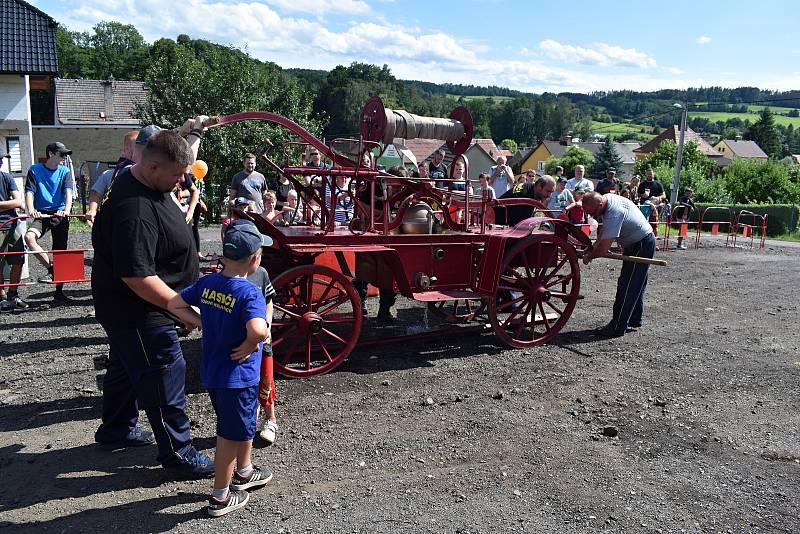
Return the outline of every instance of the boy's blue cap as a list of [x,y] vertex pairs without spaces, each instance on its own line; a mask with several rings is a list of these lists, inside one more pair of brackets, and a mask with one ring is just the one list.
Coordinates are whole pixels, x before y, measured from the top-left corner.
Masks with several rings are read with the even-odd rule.
[[254,223],[250,221],[242,219],[238,219],[233,221],[227,229],[223,237],[223,256],[229,259],[238,261],[249,257],[256,253],[263,246],[270,246],[273,242],[271,238],[260,233]]

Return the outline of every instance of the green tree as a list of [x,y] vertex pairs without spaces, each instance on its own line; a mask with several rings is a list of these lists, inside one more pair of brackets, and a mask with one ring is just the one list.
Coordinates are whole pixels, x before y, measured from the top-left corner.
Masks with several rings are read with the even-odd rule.
[[380,96],[387,108],[396,108],[403,100],[404,86],[392,74],[387,65],[378,66],[354,62],[348,67],[338,66],[329,73],[321,85],[313,104],[314,112],[328,120],[324,132],[326,136],[349,136],[358,135],[360,112],[367,100],[372,96]]
[[541,100],[537,100],[534,105],[534,118],[533,137],[531,145],[535,145],[537,143],[548,139],[550,133],[549,116],[549,109],[546,103]]
[[606,175],[606,171],[610,168],[615,168],[620,174],[622,169],[623,161],[611,140],[610,136],[607,136],[599,151],[595,156],[588,175],[597,179],[603,179]]
[[550,128],[550,132],[553,137],[557,139],[561,139],[565,135],[569,133],[575,124],[576,111],[575,107],[568,98],[562,96],[557,99],[555,104],[551,109],[549,117]]
[[134,26],[117,22],[101,22],[93,27],[93,33],[83,32],[71,32],[61,27],[57,27],[56,40],[57,55],[59,62],[59,77],[66,78],[105,79],[113,75],[116,79],[133,80],[142,80],[149,65],[149,46]]
[[740,158],[735,158],[727,169],[725,175],[725,184],[733,202],[742,204],[749,203],[800,203],[800,187],[791,181],[788,168],[776,160],[759,160]]
[[91,78],[92,70],[90,57],[89,38],[89,34],[82,32],[73,32],[68,30],[61,26],[57,26],[56,31],[56,48],[59,70],[59,77],[64,78]]
[[780,152],[781,143],[774,121],[774,117],[769,108],[764,108],[759,115],[759,119],[748,128],[745,134],[745,139],[755,141],[770,158],[777,158]]
[[132,80],[141,80],[149,65],[149,47],[139,32],[133,25],[116,22],[101,22],[93,27],[94,33],[89,39],[92,49],[90,64],[97,79],[105,79],[113,75],[116,79]]
[[500,143],[500,147],[504,148],[512,152],[512,153],[516,153],[518,149],[518,145],[516,141],[512,139],[503,139]]
[[[650,166],[656,171],[656,179],[661,182],[669,199],[671,192],[677,155],[677,146],[675,142],[668,140],[661,143],[655,151],[637,159],[634,168],[634,173],[644,177],[645,170]],[[714,162],[697,149],[697,142],[687,142],[684,146],[683,159],[681,173],[681,192],[685,187],[694,185],[693,180],[697,179],[710,180],[715,167]]]
[[554,174],[556,165],[564,167],[564,176],[570,177],[574,176],[574,170],[577,165],[584,165],[587,169],[591,166],[593,159],[592,153],[575,145],[569,147],[561,158],[549,158],[545,163],[544,169],[546,174]]
[[586,142],[591,135],[592,131],[592,120],[590,115],[584,113],[581,117],[576,125],[576,134],[582,141]]
[[[301,90],[294,78],[288,76],[275,65],[259,62],[239,50],[202,41],[183,41],[181,45],[167,38],[154,42],[151,53],[151,66],[144,77],[150,92],[148,100],[136,113],[143,125],[151,123],[170,128],[181,125],[186,119],[200,114],[223,115],[246,111],[270,111],[291,119],[313,133],[318,129],[317,123],[310,118],[311,105],[309,96]],[[212,220],[218,218],[220,206],[233,174],[241,169],[241,157],[244,152],[263,153],[268,138],[276,146],[295,137],[286,130],[268,123],[251,121],[210,129],[201,144],[199,157],[209,164],[209,173],[205,179]],[[276,148],[269,153],[279,164],[283,163],[281,151]],[[265,175],[274,177],[274,171],[261,167]],[[299,154],[293,154],[294,162],[299,158]]]

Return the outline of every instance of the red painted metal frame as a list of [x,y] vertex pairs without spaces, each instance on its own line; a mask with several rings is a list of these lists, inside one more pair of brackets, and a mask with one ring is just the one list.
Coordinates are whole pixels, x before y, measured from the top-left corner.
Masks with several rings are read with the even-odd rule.
[[[705,208],[700,216],[698,228],[702,231],[704,224],[711,224],[711,235],[717,235],[718,228],[723,225],[727,226],[727,231],[725,244],[726,248],[730,246],[731,237],[734,230],[734,225],[732,212],[731,208],[722,206],[710,206]],[[709,212],[720,212],[718,211],[727,212],[728,216],[728,221],[706,221],[706,217]],[[699,232],[696,241],[696,248],[698,248],[700,243],[700,236]]]
[[[65,249],[63,250],[46,250],[42,252],[52,254],[53,282],[24,282],[16,284],[4,283],[0,278],[0,288],[30,286],[39,284],[58,285],[72,283],[83,283],[92,281],[85,276],[85,253],[93,249]],[[6,226],[14,222],[34,218],[28,215],[22,215],[12,218],[0,225],[0,231]],[[0,252],[0,259],[5,256],[20,255],[31,255],[40,253],[35,251],[24,251],[20,252]],[[80,214],[71,214],[57,217],[72,218],[86,218]],[[39,218],[50,218],[56,216],[45,215]]]
[[[567,222],[547,217],[532,217],[512,227],[489,225],[484,216],[477,219],[468,216],[460,220],[457,213],[461,210],[469,214],[471,200],[485,213],[496,208],[524,205],[545,213],[546,207],[532,199],[473,200],[470,195],[437,188],[427,180],[386,175],[337,153],[294,122],[276,114],[265,112],[246,112],[219,118],[211,128],[248,120],[267,121],[285,127],[334,163],[322,172],[318,167],[288,166],[278,169],[291,179],[299,193],[319,200],[323,215],[319,225],[276,227],[267,220],[242,213],[236,214],[254,220],[261,231],[274,239],[273,247],[279,249],[299,263],[324,252],[345,251],[380,255],[385,266],[391,271],[396,289],[405,296],[423,301],[436,301],[445,298],[494,300],[501,266],[508,248],[521,240],[538,235],[544,240],[550,235],[574,257],[574,248],[590,247],[591,241],[580,229]],[[310,187],[296,179],[295,175],[306,176],[324,174],[323,187],[338,176],[346,176],[356,181],[358,191],[379,186],[390,188],[385,204],[396,207],[396,214],[390,218],[389,210],[384,210],[381,220],[375,220],[374,210],[370,209],[360,228],[335,226],[331,214],[325,213],[324,200]],[[442,234],[396,234],[406,210],[421,200],[441,206],[440,221],[450,232]],[[438,248],[461,259],[458,265],[448,263],[447,281],[428,290],[418,286],[412,276],[417,267],[422,274],[435,272],[435,263],[431,258],[433,250]],[[364,109],[377,119],[367,126],[369,137],[362,135],[357,144],[361,150],[369,140],[378,138],[382,109]],[[463,158],[467,173],[469,163],[463,153],[469,146],[472,124],[465,124],[465,139],[449,143],[457,158]],[[450,117],[463,122],[470,120],[468,111],[456,109]],[[574,300],[568,301],[562,326],[575,304]],[[302,377],[329,370],[327,364],[324,370],[300,371]],[[424,338],[425,333],[403,337],[409,339]],[[579,272],[575,272],[575,284],[579,283]],[[316,268],[307,267],[309,273]]]
[[[664,233],[664,251],[669,251],[669,242],[673,223],[681,226],[678,230],[678,235],[686,240],[688,235],[688,231],[691,226],[696,226],[693,239],[694,243],[694,248],[697,249],[699,245],[700,228],[701,226],[699,210],[687,204],[678,204],[672,208],[665,223],[666,227]],[[675,220],[675,212],[680,209],[688,210],[689,214],[686,221]],[[693,213],[697,220],[695,221],[687,220],[692,218]],[[684,235],[680,235],[682,230]]]
[[[759,246],[759,250],[765,249],[766,231],[768,219],[768,215],[757,214],[747,210],[742,210],[737,214],[735,228],[733,234],[733,247],[735,248],[740,229],[743,233],[743,237],[750,237],[750,249],[753,249],[755,231],[758,230],[760,235]],[[745,223],[741,220],[743,216],[751,220],[750,224]]]

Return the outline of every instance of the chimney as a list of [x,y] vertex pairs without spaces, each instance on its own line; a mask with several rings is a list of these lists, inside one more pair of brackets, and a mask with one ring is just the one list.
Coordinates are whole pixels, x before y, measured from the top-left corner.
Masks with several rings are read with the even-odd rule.
[[562,140],[562,144],[566,146],[571,146],[573,137],[573,136],[568,134],[563,136]]
[[106,81],[101,82],[104,87],[104,116],[105,120],[114,120],[114,90],[115,80],[112,74]]

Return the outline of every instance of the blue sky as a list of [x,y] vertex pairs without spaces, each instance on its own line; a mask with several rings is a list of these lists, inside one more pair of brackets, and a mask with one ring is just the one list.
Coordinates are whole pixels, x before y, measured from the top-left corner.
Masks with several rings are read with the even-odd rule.
[[777,90],[800,89],[800,40],[796,39],[797,4],[783,0],[752,2],[737,1],[717,2],[676,0],[671,2],[593,1],[552,2],[481,0],[240,0],[233,2],[218,0],[35,0],[31,2],[71,30],[87,30],[99,21],[116,20],[133,24],[149,42],[161,37],[175,38],[180,33],[246,49],[253,56],[287,67],[328,69],[355,61],[388,65],[398,78],[480,85],[496,85],[530,92],[611,90],[616,89],[650,90],[718,85],[732,87],[745,85]]

